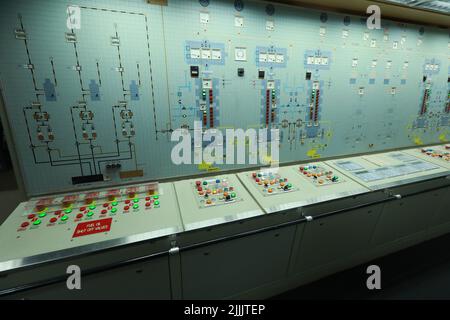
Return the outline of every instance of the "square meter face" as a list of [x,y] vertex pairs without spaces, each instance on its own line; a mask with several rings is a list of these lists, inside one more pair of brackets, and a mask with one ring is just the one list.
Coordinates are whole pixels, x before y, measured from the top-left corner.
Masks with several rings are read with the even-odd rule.
[[227,177],[222,177],[220,178],[209,178],[192,182],[191,185],[197,202],[200,208],[205,208],[230,204],[244,200],[239,194],[239,190],[233,185]]

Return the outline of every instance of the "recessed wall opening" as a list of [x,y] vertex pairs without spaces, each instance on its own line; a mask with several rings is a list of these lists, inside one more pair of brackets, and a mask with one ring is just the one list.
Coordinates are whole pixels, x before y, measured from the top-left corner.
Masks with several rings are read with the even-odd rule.
[[11,160],[10,152],[7,144],[5,131],[2,125],[1,118],[0,119],[0,192],[3,191],[17,189],[17,183],[13,169],[12,165]]

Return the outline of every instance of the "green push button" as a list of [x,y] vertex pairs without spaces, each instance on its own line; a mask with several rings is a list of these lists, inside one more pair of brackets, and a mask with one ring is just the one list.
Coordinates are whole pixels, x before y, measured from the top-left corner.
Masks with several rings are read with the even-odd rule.
[[37,225],[36,226],[41,224],[42,221],[38,219],[39,220],[35,220],[33,223],[33,225]]
[[133,200],[134,203],[138,203],[139,201],[139,199],[137,198]]
[[39,216],[40,218],[44,218],[47,214],[44,212],[40,213]]
[[232,198],[235,198],[236,197],[236,193],[233,192],[231,195]]
[[95,214],[92,212],[88,212],[87,215],[89,217],[91,217]]
[[63,221],[64,221],[68,220],[68,216],[64,215],[61,217],[62,222]]
[[157,201],[154,202],[154,205],[157,206],[161,203],[157,200]]
[[117,208],[112,208],[111,211],[111,213],[116,213],[117,212]]
[[136,205],[133,205],[133,209],[139,209],[139,205],[138,204],[134,204]]
[[64,211],[66,214],[70,214],[72,211],[72,209],[68,208],[70,209],[67,209]]
[[207,185],[208,183],[209,182],[205,181],[204,180],[203,185]]
[[88,208],[91,210],[95,210],[96,208],[96,206],[94,205],[92,205]]
[[115,207],[116,205],[117,207],[118,203],[119,202],[115,201],[114,202],[113,201],[111,205]]
[[159,197],[160,196],[156,195],[153,197],[155,200],[159,199]]

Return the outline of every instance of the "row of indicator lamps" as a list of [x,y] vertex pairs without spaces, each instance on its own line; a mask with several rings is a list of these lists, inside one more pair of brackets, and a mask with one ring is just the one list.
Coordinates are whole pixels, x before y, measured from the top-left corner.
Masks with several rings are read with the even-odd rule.
[[[32,224],[35,226],[41,225],[42,221],[41,219],[47,216],[46,207],[37,214],[32,213],[26,217],[32,222],[26,221],[21,224],[21,228],[25,228]],[[56,223],[58,219],[56,216],[60,217],[60,220],[64,222],[69,219],[69,214],[73,212],[73,208],[68,208],[63,211],[59,210],[54,212],[55,217],[52,217],[49,221],[51,224]],[[95,214],[93,211],[98,207],[95,205],[91,205],[88,207],[80,207],[80,213],[76,214],[76,219],[82,219],[84,216],[91,217]],[[104,215],[108,213],[108,209],[113,214],[117,213],[118,209],[117,208],[119,202],[114,200],[111,204],[107,203],[103,203],[103,208],[100,215]],[[145,198],[146,203],[145,204],[145,208],[151,208],[152,204],[155,208],[159,208],[160,204],[159,196],[157,194],[153,196],[149,196]],[[125,200],[125,205],[124,210],[128,211],[131,207],[136,210],[139,209],[139,198],[136,198],[132,200]]]
[[[31,221],[26,221],[21,224],[20,226],[21,228],[25,228],[31,225],[30,224],[34,225],[32,226],[37,226],[41,224],[42,223],[42,219],[46,217],[48,214],[44,211],[41,212],[37,214],[32,213],[27,215],[27,219]],[[66,222],[69,218],[70,217],[66,214],[69,213],[67,209],[63,215],[61,211],[57,211],[54,213],[55,217],[50,218],[49,222],[52,224],[57,222],[59,217],[61,221]]]

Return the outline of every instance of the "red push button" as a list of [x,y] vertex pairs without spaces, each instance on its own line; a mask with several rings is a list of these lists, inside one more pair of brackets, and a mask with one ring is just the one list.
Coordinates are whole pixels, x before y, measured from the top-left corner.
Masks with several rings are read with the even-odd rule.
[[148,201],[145,205],[146,207],[150,207],[151,205],[150,201],[149,203]]
[[59,216],[62,212],[63,211],[59,210],[55,212],[54,215]]
[[58,219],[54,217],[50,219],[50,223],[55,223],[57,220]]
[[103,206],[105,208],[106,208],[110,205],[108,203],[104,203]]
[[125,200],[125,204],[130,204],[130,200]]
[[126,211],[127,211],[131,208],[129,206],[125,206],[124,209]]
[[106,214],[107,212],[107,210],[103,210],[102,209],[101,214]]
[[86,209],[86,207],[82,207],[81,206],[80,211],[85,211]]
[[35,216],[35,214],[30,214],[26,217],[29,219],[33,219]]
[[83,214],[79,214],[75,217],[78,219],[79,219],[83,218]]
[[23,222],[21,225],[22,228],[25,228],[29,226],[29,222]]

